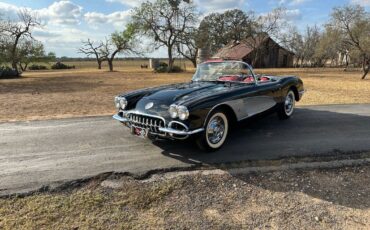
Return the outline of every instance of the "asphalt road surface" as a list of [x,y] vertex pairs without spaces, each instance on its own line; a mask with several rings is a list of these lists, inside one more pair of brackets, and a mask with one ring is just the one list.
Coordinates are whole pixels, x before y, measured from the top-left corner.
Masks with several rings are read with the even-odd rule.
[[106,172],[119,172],[144,173],[149,170],[179,167],[188,167],[196,163],[211,164],[234,162],[249,160],[274,159],[290,156],[300,156],[318,154],[324,154],[338,150],[343,152],[354,151],[370,150],[370,104],[365,105],[348,105],[314,106],[298,108],[292,119],[285,121],[278,120],[277,116],[273,115],[241,123],[231,134],[224,148],[215,153],[202,153],[190,142],[173,142],[169,141],[153,143],[130,135],[127,129],[110,117],[81,118],[30,122],[0,123],[0,195],[32,191],[46,185],[51,185],[95,175]]

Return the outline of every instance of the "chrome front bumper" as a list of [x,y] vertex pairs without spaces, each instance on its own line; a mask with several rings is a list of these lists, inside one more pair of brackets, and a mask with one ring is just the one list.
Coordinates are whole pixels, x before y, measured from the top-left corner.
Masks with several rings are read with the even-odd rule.
[[117,114],[113,116],[113,120],[114,119],[118,121],[123,122],[125,123],[130,121],[129,120],[120,116]]
[[[169,135],[171,138],[182,139],[185,137],[205,131],[204,130],[204,128],[200,128],[195,130],[189,130],[183,131],[185,130],[179,130],[171,128],[171,124],[176,122],[170,122],[168,126],[169,127],[165,127],[159,128],[159,131]],[[131,125],[131,123],[129,119],[122,117],[118,114],[117,114],[113,116],[113,120],[114,119],[118,121],[129,125],[130,127]],[[179,136],[183,136],[178,138],[177,138],[173,135]],[[182,125],[183,126],[187,128],[187,126],[181,123]]]
[[182,131],[170,128],[159,128],[160,131],[163,132],[170,134],[183,136],[187,136],[199,133],[205,130],[204,129],[204,128],[197,129],[192,131]]

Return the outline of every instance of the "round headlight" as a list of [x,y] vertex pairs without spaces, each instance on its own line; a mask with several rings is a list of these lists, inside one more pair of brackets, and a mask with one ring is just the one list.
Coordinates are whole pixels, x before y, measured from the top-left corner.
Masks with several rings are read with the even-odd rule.
[[119,108],[123,110],[125,109],[128,103],[126,99],[124,98],[119,98]]
[[115,106],[118,110],[120,107],[119,97],[115,97],[114,101],[115,105]]
[[169,111],[171,118],[175,119],[173,118],[177,118],[178,114],[177,107],[176,105],[172,105],[169,107]]
[[188,109],[184,106],[180,106],[176,109],[178,109],[178,113],[179,119],[184,120],[185,120],[189,117],[189,113]]

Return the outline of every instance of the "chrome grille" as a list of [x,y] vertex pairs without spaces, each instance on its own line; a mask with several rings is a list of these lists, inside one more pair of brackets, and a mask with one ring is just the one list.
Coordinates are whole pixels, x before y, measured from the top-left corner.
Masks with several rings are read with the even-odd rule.
[[165,126],[165,122],[163,118],[155,117],[154,117],[147,115],[131,113],[127,115],[127,116],[132,126],[133,126],[150,130],[151,133],[155,133],[160,134],[159,128],[164,128]]

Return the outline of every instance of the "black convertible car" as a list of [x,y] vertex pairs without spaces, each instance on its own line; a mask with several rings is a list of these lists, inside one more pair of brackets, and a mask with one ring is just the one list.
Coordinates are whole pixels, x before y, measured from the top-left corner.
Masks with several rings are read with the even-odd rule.
[[120,95],[115,98],[115,104],[119,112],[112,117],[128,127],[133,135],[150,138],[185,139],[196,134],[196,142],[201,149],[209,151],[216,150],[222,147],[227,137],[231,124],[251,117],[255,115],[269,110],[276,111],[281,119],[288,119],[294,113],[295,102],[300,100],[304,92],[303,83],[299,78],[294,76],[280,77],[255,75],[252,69],[247,63],[236,61],[212,60],[199,65],[193,79],[187,83],[175,84],[140,90]]

